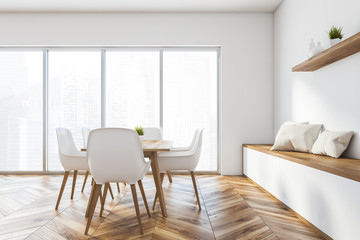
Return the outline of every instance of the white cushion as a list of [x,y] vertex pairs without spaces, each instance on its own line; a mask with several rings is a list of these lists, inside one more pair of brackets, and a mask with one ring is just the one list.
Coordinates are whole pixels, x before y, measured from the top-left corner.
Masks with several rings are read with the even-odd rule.
[[290,125],[300,125],[309,124],[309,122],[297,122],[287,121],[282,124],[277,134],[275,139],[275,143],[271,149],[272,150],[281,150],[276,148],[279,148],[281,145],[283,149],[293,149],[293,147],[287,139],[289,129],[288,131],[288,129]]
[[312,153],[317,154],[323,155],[327,155],[335,158],[339,158],[341,155],[346,149],[353,135],[353,131],[330,131],[326,130],[320,134],[318,138],[314,144],[312,149]]
[[281,127],[276,137],[275,142],[271,150],[299,151],[302,152],[310,152],[322,128],[322,124],[315,124],[311,125],[302,123],[284,123]]

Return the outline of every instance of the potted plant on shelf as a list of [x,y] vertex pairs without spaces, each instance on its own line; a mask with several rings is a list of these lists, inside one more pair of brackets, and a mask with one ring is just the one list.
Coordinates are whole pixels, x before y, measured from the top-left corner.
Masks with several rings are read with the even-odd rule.
[[338,27],[332,26],[328,32],[328,34],[330,41],[330,45],[333,46],[340,42],[343,37],[342,31],[342,27]]
[[143,140],[144,131],[142,126],[136,126],[135,129],[136,132],[138,133],[140,140]]

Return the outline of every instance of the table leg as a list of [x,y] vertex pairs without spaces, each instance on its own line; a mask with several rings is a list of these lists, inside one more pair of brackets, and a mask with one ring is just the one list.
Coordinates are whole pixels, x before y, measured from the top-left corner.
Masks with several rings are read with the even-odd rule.
[[164,196],[163,190],[160,178],[159,166],[158,165],[157,152],[154,152],[152,155],[151,160],[151,164],[152,172],[154,180],[158,194],[160,203],[161,210],[164,217],[167,217],[167,213]]

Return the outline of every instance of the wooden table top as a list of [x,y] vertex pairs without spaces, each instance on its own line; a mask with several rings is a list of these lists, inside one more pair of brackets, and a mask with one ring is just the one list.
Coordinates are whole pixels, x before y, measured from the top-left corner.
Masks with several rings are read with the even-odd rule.
[[[141,141],[142,147],[144,152],[149,152],[166,151],[170,151],[173,144],[173,141],[169,140],[143,140]],[[86,151],[86,148],[81,148],[81,151]]]
[[170,151],[171,149],[172,144],[173,146],[173,141],[167,140],[143,140],[142,142],[141,140],[143,151]]

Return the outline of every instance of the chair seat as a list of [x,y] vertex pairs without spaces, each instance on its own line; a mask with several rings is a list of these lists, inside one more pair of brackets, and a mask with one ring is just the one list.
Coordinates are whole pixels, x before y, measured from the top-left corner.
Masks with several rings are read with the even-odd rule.
[[86,158],[86,151],[75,151],[77,152],[73,152],[71,155],[63,154],[62,155],[66,157],[81,157]]
[[63,167],[66,171],[75,170],[83,170],[88,171],[90,170],[88,162],[86,156],[86,152],[80,152],[80,151],[75,155],[70,156],[64,155],[62,155],[62,163]]
[[[121,174],[117,173],[111,173],[101,172],[101,175],[94,173],[93,169],[89,169],[91,170],[94,178],[96,177],[97,181],[95,181],[99,184],[102,184],[114,182],[122,182],[126,183],[130,185],[132,184],[136,184],[138,181],[143,179],[143,178],[149,170],[150,168],[151,161],[149,160],[145,161],[144,159],[145,164],[139,166],[137,170],[139,172],[134,173],[129,171],[122,172]],[[127,166],[125,165],[119,168],[124,168]]]
[[172,155],[174,156],[166,156],[158,157],[159,169],[161,173],[164,173],[168,171],[175,170],[183,170],[194,171],[197,165],[197,162],[196,162],[191,159],[191,155],[190,157],[186,156],[181,156],[177,154]]
[[173,147],[172,146],[171,151],[187,151],[191,150],[192,146],[188,146],[186,147]]
[[168,152],[159,152],[158,155],[159,158],[170,158],[183,157],[187,157],[193,155],[193,152],[191,151],[172,151]]

